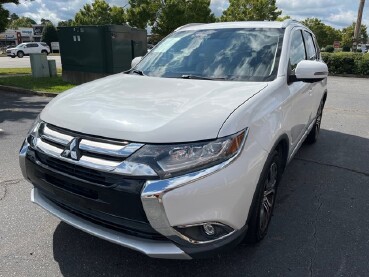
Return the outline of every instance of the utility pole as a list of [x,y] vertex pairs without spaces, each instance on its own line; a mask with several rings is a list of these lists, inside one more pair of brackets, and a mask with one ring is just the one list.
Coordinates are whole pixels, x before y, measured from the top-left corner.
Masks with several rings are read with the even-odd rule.
[[358,15],[356,24],[354,34],[353,50],[356,51],[357,49],[357,45],[359,41],[360,31],[362,19],[362,16],[365,3],[365,0],[360,0],[359,8],[358,11]]

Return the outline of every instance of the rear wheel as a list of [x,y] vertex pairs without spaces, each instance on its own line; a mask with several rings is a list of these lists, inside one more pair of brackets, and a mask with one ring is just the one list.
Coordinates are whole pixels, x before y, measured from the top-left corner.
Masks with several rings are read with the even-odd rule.
[[48,55],[48,52],[46,50],[42,50],[41,53],[44,54]]
[[263,239],[267,233],[267,232],[272,215],[274,207],[276,196],[277,190],[282,173],[282,160],[280,151],[275,150],[272,155],[268,160],[259,181],[257,188],[257,190],[249,219],[248,225],[248,229],[246,237],[246,241],[251,243],[255,243]]
[[23,58],[24,57],[24,53],[21,51],[20,50],[17,54],[18,58]]
[[320,131],[321,122],[322,118],[324,105],[324,101],[322,100],[319,106],[317,113],[315,122],[313,127],[310,132],[306,138],[305,142],[309,144],[312,144],[316,142],[318,138]]

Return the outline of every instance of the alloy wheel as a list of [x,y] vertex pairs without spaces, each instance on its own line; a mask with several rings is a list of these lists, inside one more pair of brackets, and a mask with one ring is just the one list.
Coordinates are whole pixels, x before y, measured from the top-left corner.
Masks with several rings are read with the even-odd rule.
[[273,162],[270,166],[268,173],[268,175],[265,182],[262,201],[261,201],[259,221],[259,228],[261,233],[265,232],[268,226],[272,214],[273,204],[274,206],[276,188],[278,172],[278,166],[276,162]]

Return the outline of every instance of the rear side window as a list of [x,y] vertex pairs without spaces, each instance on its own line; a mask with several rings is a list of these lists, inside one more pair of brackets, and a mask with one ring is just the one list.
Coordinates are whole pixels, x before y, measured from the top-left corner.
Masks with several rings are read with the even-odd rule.
[[46,47],[49,46],[45,43],[41,43],[41,45]]
[[312,36],[309,32],[305,31],[303,32],[304,34],[305,42],[307,53],[307,59],[310,60],[316,60],[317,58],[317,56],[315,44]]
[[292,35],[290,51],[290,60],[291,68],[292,70],[296,68],[297,64],[301,61],[306,59],[306,55],[304,43],[301,30],[296,30],[298,31],[294,31],[293,35]]

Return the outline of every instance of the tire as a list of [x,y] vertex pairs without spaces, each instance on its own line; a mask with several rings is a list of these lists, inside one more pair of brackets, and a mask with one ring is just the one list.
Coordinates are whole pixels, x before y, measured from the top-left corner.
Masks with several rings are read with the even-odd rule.
[[305,142],[308,144],[312,144],[316,142],[318,138],[320,131],[321,122],[323,113],[324,104],[324,100],[323,99],[320,103],[317,113],[315,122],[313,127],[306,138]]
[[254,197],[253,203],[251,207],[251,214],[249,215],[248,228],[245,239],[246,243],[256,243],[262,240],[266,236],[271,218],[273,213],[277,190],[283,171],[281,150],[274,150],[269,157],[265,165],[259,180]]
[[19,58],[23,58],[24,56],[24,55],[23,51],[21,51],[17,52],[18,59]]
[[42,50],[41,53],[44,54],[48,55],[48,52],[46,50]]

